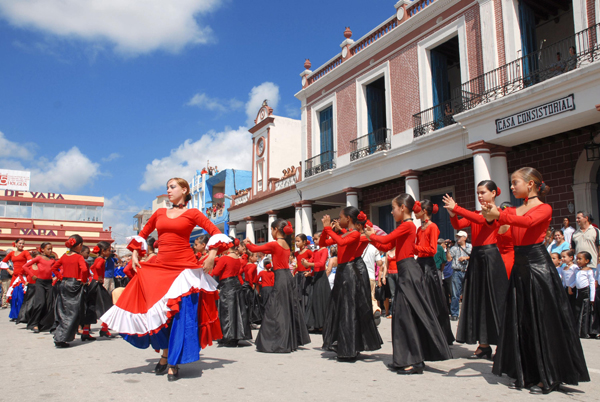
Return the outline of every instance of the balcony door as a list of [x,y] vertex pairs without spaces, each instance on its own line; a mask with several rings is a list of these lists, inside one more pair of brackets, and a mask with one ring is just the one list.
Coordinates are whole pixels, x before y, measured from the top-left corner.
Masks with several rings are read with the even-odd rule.
[[320,135],[320,155],[321,153],[320,162],[322,164],[328,164],[332,162],[333,158],[334,145],[333,134],[333,108],[334,107],[330,106],[323,110],[319,113]]
[[[451,224],[449,214],[445,208],[443,208],[444,203],[442,199],[445,194],[440,194],[431,196],[430,199],[433,203],[438,205],[439,209],[438,213],[433,215],[431,220],[437,225],[440,231],[439,237],[445,239],[454,239],[454,229]],[[452,196],[452,192],[448,192],[449,195]]]
[[378,207],[379,222],[378,226],[384,231],[389,234],[396,228],[395,222],[391,213],[392,211],[392,205],[386,205],[384,206]]
[[531,79],[527,79],[533,72],[537,70],[537,65],[538,61],[536,57],[525,57],[537,51],[536,18],[533,10],[525,1],[521,0],[519,2],[519,24],[521,36],[521,46],[523,61],[523,74],[526,79],[525,83],[527,86],[535,83],[532,76]]
[[385,141],[386,135],[385,131],[386,127],[385,81],[386,78],[382,77],[366,86],[366,97],[368,121],[368,139],[369,153],[373,153],[381,143]]

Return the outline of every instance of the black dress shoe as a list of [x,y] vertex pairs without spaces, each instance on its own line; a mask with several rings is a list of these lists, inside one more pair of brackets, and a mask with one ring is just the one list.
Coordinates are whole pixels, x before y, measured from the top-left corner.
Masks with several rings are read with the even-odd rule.
[[70,347],[70,344],[66,342],[53,342],[55,343],[55,347],[60,348],[66,348]]
[[113,338],[117,337],[116,336],[111,334],[109,331],[105,331],[101,330],[99,334],[100,337]]
[[81,336],[81,340],[82,342],[89,341],[95,341],[96,339],[97,338],[90,336],[92,335],[86,334],[82,334]]
[[397,374],[403,375],[422,374],[423,374],[424,364],[419,367],[419,363],[414,365],[410,366],[407,366],[411,368],[405,368],[407,367],[397,370]]
[[[167,373],[168,363],[166,364],[161,364],[159,359],[159,361],[154,369],[156,375],[163,375]],[[161,360],[163,358],[167,359],[166,358],[161,356]]]
[[492,354],[492,347],[488,346],[483,348],[479,347],[479,353],[476,353],[468,357],[468,359],[482,359],[486,358],[490,361]]
[[174,366],[170,365],[167,367],[170,368],[173,372],[172,374],[170,373],[167,374],[167,378],[169,382],[176,381],[179,379],[179,369],[177,365]]
[[539,387],[539,385],[535,385],[530,388],[530,393],[533,394],[548,394],[554,391],[560,390],[560,383],[558,382],[556,383],[555,383],[549,387]]

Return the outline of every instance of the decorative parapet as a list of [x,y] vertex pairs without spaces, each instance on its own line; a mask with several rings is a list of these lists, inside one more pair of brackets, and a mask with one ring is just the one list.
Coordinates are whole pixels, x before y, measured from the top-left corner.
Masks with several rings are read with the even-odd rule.
[[[290,187],[296,184],[297,180],[297,175],[294,175],[295,176],[288,177],[275,182],[274,185],[274,190],[277,191]],[[298,172],[297,174],[299,173],[299,169],[298,168]]]
[[250,192],[240,196],[236,196],[234,199],[234,205],[237,206],[245,203],[249,201],[250,199]]

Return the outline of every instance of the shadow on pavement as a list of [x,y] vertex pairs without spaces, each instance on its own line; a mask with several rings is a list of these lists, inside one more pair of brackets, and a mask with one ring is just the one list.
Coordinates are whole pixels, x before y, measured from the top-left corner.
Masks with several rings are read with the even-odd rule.
[[[188,364],[179,365],[180,369],[179,371],[180,379],[193,378],[201,378],[203,371],[224,368],[225,365],[234,363],[237,361],[224,359],[208,358],[201,358],[200,361]],[[120,370],[113,371],[112,374],[142,374],[146,373],[154,376],[154,368],[160,358],[146,359],[147,364],[140,366],[127,368]]]

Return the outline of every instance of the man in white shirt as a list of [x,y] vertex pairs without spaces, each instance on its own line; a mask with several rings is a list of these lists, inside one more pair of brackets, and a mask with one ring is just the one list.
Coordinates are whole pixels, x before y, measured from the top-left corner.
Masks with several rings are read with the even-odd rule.
[[363,253],[362,258],[365,263],[368,272],[370,283],[372,302],[373,312],[376,319],[381,316],[381,310],[375,298],[376,279],[375,278],[375,266],[377,265],[381,268],[383,265],[383,260],[379,252],[372,244],[368,244]]
[[265,253],[259,252],[257,254],[257,261],[258,259],[257,268],[257,275],[265,269],[264,266],[264,262],[266,258],[266,255],[264,254]]
[[561,230],[563,233],[565,240],[570,245],[572,236],[575,231],[575,229],[574,228],[570,226],[570,222],[568,218],[565,217],[563,220],[563,228],[562,226]]
[[577,253],[584,251],[588,252],[592,257],[588,265],[590,268],[595,269],[597,264],[600,244],[600,232],[598,229],[591,225],[591,215],[585,211],[578,211],[576,217],[576,219],[579,229],[574,232],[571,239],[571,248]]

